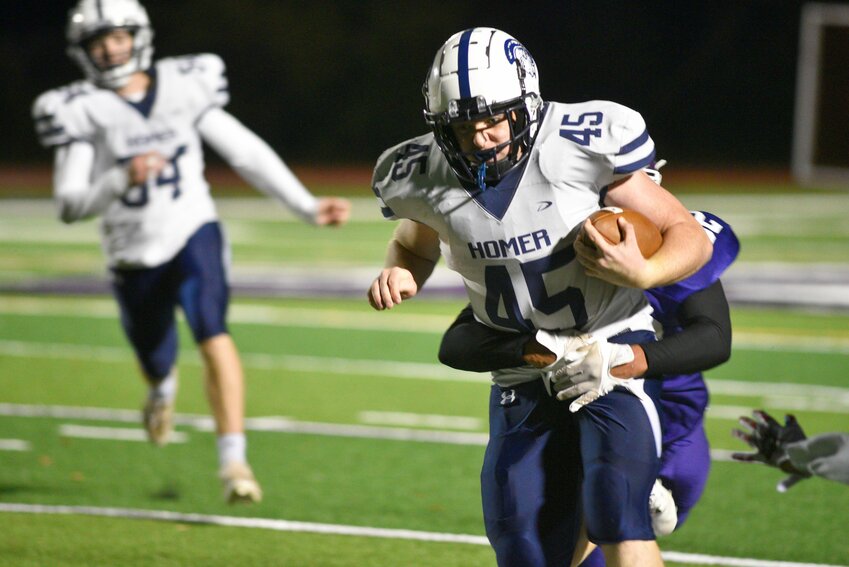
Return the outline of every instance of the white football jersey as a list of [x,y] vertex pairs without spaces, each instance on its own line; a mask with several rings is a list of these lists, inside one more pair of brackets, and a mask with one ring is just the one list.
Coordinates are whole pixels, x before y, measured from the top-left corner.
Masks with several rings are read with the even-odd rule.
[[[462,276],[476,319],[497,329],[527,332],[542,329],[555,331],[572,329],[607,337],[626,330],[652,330],[651,312],[641,290],[619,287],[586,275],[576,258],[572,244],[583,220],[600,207],[601,192],[611,183],[651,164],[655,148],[639,113],[609,101],[592,101],[578,104],[548,103],[536,138],[524,167],[515,168],[496,186],[481,192],[462,188],[430,133],[410,140],[383,152],[374,171],[373,187],[386,218],[406,218],[423,223],[439,233],[441,251],[448,266]],[[540,376],[537,370],[510,369],[494,373],[495,382],[507,386]]]
[[159,152],[169,162],[164,169],[145,183],[131,188],[104,211],[101,226],[104,249],[111,267],[157,266],[172,258],[200,226],[218,218],[205,176],[201,140],[195,125],[208,109],[225,106],[229,99],[224,64],[218,56],[209,54],[160,59],[151,70],[154,81],[145,99],[137,103],[131,103],[110,90],[99,88],[83,80],[42,94],[35,102],[33,112],[40,141],[44,146],[55,147],[77,141],[89,142],[96,149],[92,180],[136,155],[152,151]]

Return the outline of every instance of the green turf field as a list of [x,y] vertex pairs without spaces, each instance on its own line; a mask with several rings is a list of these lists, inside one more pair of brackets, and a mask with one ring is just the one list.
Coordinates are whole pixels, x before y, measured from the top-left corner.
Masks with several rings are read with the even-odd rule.
[[[451,371],[436,363],[439,336],[464,302],[421,298],[383,314],[370,311],[362,292],[358,297],[234,297],[231,330],[242,351],[248,377],[249,457],[266,493],[262,504],[231,508],[219,500],[214,443],[202,390],[199,361],[184,326],[181,330],[180,442],[159,449],[141,441],[138,415],[144,389],[118,324],[116,307],[107,295],[0,293],[0,566],[96,565],[487,566],[495,561],[483,538],[478,476],[485,441],[488,382],[486,376]],[[754,408],[796,414],[808,433],[849,429],[849,314],[845,312],[771,310],[736,306],[733,310],[735,340],[732,360],[707,374],[713,395],[706,426],[717,457],[705,496],[683,529],[660,542],[672,565],[709,564],[772,567],[812,564],[849,565],[849,487],[817,479],[805,481],[783,496],[773,489],[780,476],[775,470],[727,462],[725,452],[744,448],[728,434],[738,416]],[[343,278],[378,270],[392,225],[377,220],[371,200],[356,203],[354,223],[338,230],[321,230],[299,224],[263,200],[232,200],[220,205],[234,249],[234,277],[273,278],[294,269]],[[683,198],[689,206],[715,211],[733,224],[743,243],[740,263],[801,262],[849,266],[849,228],[843,220],[849,201],[846,195],[790,196],[693,195]],[[0,200],[0,286],[84,279],[103,280],[95,223],[66,227],[54,220],[49,202]]]

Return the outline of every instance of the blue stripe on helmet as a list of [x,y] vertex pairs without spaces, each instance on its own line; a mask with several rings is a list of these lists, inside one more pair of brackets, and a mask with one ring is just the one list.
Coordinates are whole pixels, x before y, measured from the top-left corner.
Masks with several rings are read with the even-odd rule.
[[458,73],[460,92],[461,98],[471,98],[471,93],[469,79],[469,48],[471,35],[474,30],[473,28],[463,32],[458,48]]

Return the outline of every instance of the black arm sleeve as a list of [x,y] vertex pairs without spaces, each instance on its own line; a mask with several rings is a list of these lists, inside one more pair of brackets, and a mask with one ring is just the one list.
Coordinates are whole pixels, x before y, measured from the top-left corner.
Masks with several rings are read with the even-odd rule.
[[660,341],[641,345],[645,353],[648,366],[646,377],[659,377],[665,374],[683,374],[706,370],[723,363],[731,357],[731,325],[728,304],[721,283],[717,281],[709,287],[692,294],[683,302],[679,317],[683,330],[673,335],[664,336]]
[[532,335],[498,331],[478,322],[474,317],[471,306],[466,306],[448,329],[443,336],[439,352],[439,361],[446,365],[461,370],[480,372],[524,366],[523,354],[525,345]]

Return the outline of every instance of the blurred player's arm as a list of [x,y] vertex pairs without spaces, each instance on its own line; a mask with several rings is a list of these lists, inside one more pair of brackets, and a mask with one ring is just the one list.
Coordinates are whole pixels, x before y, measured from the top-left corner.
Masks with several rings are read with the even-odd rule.
[[304,186],[270,146],[233,116],[221,108],[215,107],[208,110],[198,122],[197,128],[202,137],[244,180],[264,193],[278,200],[307,222],[322,225],[334,225],[346,222],[350,213],[350,203],[345,199],[332,197],[316,198]]
[[54,198],[58,208],[58,214],[63,222],[70,223],[97,215],[105,210],[108,205],[125,192],[129,184],[129,176],[127,168],[123,165],[117,164],[92,180],[92,174],[95,158],[95,149],[90,143],[83,141],[75,141],[56,148],[54,156],[53,184],[54,188]]
[[752,418],[744,416],[738,420],[744,429],[736,429],[732,431],[733,435],[756,450],[752,453],[733,453],[732,457],[737,461],[760,463],[777,468],[788,474],[776,487],[779,492],[784,492],[801,480],[816,476],[843,483],[849,484],[849,433],[827,433],[808,438],[794,415],[786,415],[784,426],[765,411],[755,410]]
[[786,445],[786,450],[789,458],[795,468],[829,480],[849,484],[849,433],[825,433]]
[[612,245],[606,242],[589,222],[584,223],[584,229],[596,245],[597,250],[577,242],[575,248],[579,261],[595,276],[617,285],[647,289],[677,282],[693,274],[709,260],[712,252],[712,246],[703,229],[678,199],[656,183],[644,172],[639,171],[610,186],[604,198],[605,205],[635,210],[645,215],[659,228],[663,238],[662,246],[649,259],[645,259],[639,252],[633,230],[627,231],[622,246]]
[[404,300],[415,296],[420,288],[431,275],[440,255],[438,233],[426,225],[407,219],[401,219],[388,245],[384,268],[372,284],[368,291],[368,298],[372,307],[378,310],[389,309]]

